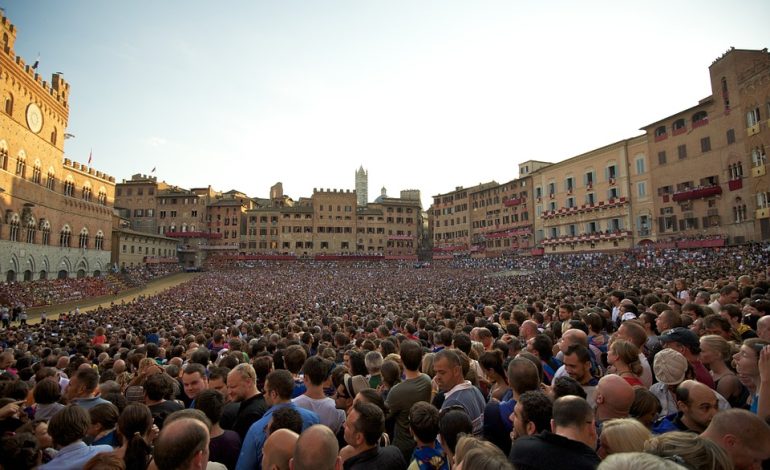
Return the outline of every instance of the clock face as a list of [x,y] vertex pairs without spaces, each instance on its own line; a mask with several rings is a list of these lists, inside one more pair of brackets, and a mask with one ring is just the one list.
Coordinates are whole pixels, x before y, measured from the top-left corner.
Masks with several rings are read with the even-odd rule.
[[26,117],[28,126],[30,130],[34,133],[39,133],[42,128],[43,124],[43,117],[42,113],[40,109],[35,103],[31,103],[27,108]]

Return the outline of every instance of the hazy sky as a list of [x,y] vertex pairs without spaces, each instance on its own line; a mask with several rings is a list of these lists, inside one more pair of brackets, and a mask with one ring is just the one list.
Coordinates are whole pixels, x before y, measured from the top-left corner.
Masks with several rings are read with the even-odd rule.
[[47,81],[53,72],[62,72],[71,85],[69,132],[76,136],[65,143],[65,155],[84,164],[93,148],[93,166],[120,179],[157,168],[157,178],[186,188],[211,185],[218,190],[238,189],[252,196],[267,197],[270,185],[282,180],[285,192],[296,199],[311,195],[313,187],[354,189],[354,171],[362,164],[369,172],[369,200],[373,200],[384,185],[392,197],[402,189],[421,189],[425,209],[434,195],[492,180],[505,182],[518,176],[517,163],[529,159],[559,161],[640,133],[639,127],[691,106],[710,94],[708,66],[729,48],[760,49],[770,46],[770,0],[743,0],[734,4],[709,0],[623,2],[557,1],[218,1],[66,1],[0,0],[0,5],[19,30],[15,51],[31,64],[40,53],[40,71]]

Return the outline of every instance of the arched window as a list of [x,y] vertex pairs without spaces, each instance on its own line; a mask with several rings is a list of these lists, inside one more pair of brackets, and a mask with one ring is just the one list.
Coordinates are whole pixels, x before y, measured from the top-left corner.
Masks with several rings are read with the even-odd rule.
[[4,52],[8,52],[9,50],[9,38],[7,34],[8,33],[3,33],[3,50]]
[[18,155],[17,158],[16,170],[15,174],[23,178],[25,177],[26,169],[26,156],[22,150]]
[[732,210],[733,208],[734,223],[739,223],[747,220],[747,206],[743,202],[741,197],[736,197]]
[[36,222],[33,217],[29,217],[26,226],[26,242],[31,244],[35,243],[36,233]]
[[692,123],[693,127],[697,127],[701,125],[704,125],[708,123],[708,115],[706,111],[697,111],[692,117]]
[[666,136],[667,132],[665,124],[656,128],[654,132],[654,136],[657,138],[658,137],[662,137]]
[[686,127],[685,120],[682,118],[679,119],[673,122],[672,127],[672,131],[674,135],[680,134],[686,130]]
[[71,230],[69,226],[65,225],[62,229],[60,233],[60,246],[63,247],[70,247],[71,237]]
[[40,228],[42,235],[42,244],[46,246],[50,244],[50,223],[46,220],[41,220],[40,224]]
[[46,181],[46,188],[53,191],[55,188],[55,184],[56,180],[55,176],[55,172],[53,168],[49,168]]
[[37,160],[34,165],[33,170],[32,181],[35,183],[40,184],[41,182],[41,164],[39,160]]
[[75,185],[73,181],[71,176],[67,176],[67,178],[64,184],[64,195],[72,197],[74,194]]
[[98,231],[95,237],[95,244],[94,246],[96,250],[102,250],[103,248],[104,236],[102,230]]
[[87,249],[89,240],[88,230],[84,227],[81,231],[79,237],[79,245],[78,243],[79,248],[83,249]]
[[20,228],[20,219],[17,213],[12,215],[9,225],[10,229],[9,236],[10,241],[14,242],[18,241]]
[[13,95],[9,93],[6,97],[5,101],[5,105],[4,107],[6,114],[11,115],[13,114],[14,100]]
[[5,140],[0,140],[0,169],[7,170],[8,160],[8,148],[7,144]]
[[83,199],[87,201],[91,201],[92,191],[90,183],[86,182],[83,187],[82,190],[82,199]]
[[98,203],[102,205],[107,205],[107,198],[106,189],[102,187],[99,191],[98,198]]
[[57,141],[57,131],[56,127],[54,127],[51,133],[51,139],[50,137],[51,143],[52,145],[56,145]]

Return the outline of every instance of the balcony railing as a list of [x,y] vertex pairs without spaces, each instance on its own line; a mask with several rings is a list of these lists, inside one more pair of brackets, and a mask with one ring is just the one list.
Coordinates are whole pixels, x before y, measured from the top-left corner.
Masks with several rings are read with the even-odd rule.
[[581,243],[592,243],[604,241],[613,241],[625,238],[631,236],[632,232],[623,230],[618,230],[611,232],[597,232],[589,234],[575,235],[563,235],[558,237],[546,238],[541,242],[545,245]]
[[723,194],[722,193],[722,187],[717,185],[706,187],[702,187],[678,192],[673,195],[673,200],[677,202],[709,197]]
[[222,238],[223,235],[220,233],[213,233],[197,231],[195,232],[186,231],[188,232],[176,231],[169,231],[164,233],[165,237],[176,238],[200,238],[217,239]]
[[752,170],[752,177],[760,177],[765,175],[766,173],[766,165],[762,165],[753,167]]
[[622,206],[629,203],[627,197],[622,197],[615,199],[611,199],[607,201],[600,201],[596,203],[586,204],[569,208],[561,208],[554,211],[546,211],[542,213],[541,218],[546,219],[557,217],[574,215],[597,210],[609,209]]
[[741,177],[736,179],[730,180],[728,182],[728,187],[730,191],[734,191],[739,190],[742,188],[742,181]]
[[504,206],[510,207],[513,206],[517,206],[522,204],[523,200],[522,198],[513,198],[505,201],[504,202]]
[[707,117],[705,118],[697,121],[693,121],[692,124],[692,128],[694,129],[703,126],[707,125],[709,122]]

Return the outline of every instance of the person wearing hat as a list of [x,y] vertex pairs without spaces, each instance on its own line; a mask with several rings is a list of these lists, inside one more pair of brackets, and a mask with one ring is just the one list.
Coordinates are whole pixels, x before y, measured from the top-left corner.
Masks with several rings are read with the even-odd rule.
[[708,386],[715,390],[715,384],[713,379],[706,368],[699,360],[700,348],[700,343],[697,334],[687,328],[681,327],[676,327],[661,334],[660,339],[664,349],[673,349],[683,355],[692,368],[696,380]]
[[[654,431],[658,431],[656,427],[662,425],[662,422],[666,417],[671,424],[679,411],[677,392],[677,387],[688,378],[693,377],[689,364],[684,356],[673,349],[668,348],[659,352],[655,357],[653,367],[658,382],[650,388],[650,392],[657,397],[661,405],[661,411],[658,416],[659,420],[654,424]],[[729,404],[725,398],[712,390],[719,404],[719,409],[730,409]],[[672,430],[677,430],[672,428],[659,431]]]

